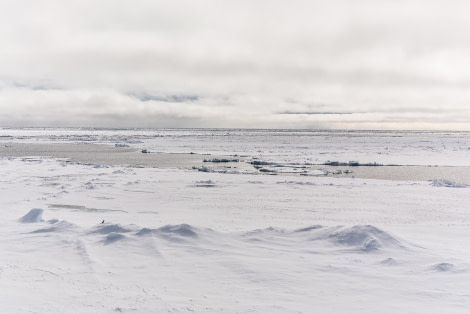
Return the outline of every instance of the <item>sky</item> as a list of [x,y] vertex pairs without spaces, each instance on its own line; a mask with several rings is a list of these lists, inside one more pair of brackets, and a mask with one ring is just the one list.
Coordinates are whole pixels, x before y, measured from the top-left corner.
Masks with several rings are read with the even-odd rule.
[[168,127],[374,129],[425,129],[470,130],[470,0],[411,0],[333,0],[325,1],[229,0],[219,1],[104,0],[96,1],[30,0],[2,0],[0,7],[0,126],[11,127]]

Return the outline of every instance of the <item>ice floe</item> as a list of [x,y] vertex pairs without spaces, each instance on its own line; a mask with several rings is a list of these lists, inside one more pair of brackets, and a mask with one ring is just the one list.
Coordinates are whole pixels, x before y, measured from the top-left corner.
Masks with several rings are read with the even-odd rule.
[[444,179],[435,179],[431,181],[431,185],[435,187],[446,187],[461,188],[465,188],[470,187],[470,185],[461,183],[459,183]]

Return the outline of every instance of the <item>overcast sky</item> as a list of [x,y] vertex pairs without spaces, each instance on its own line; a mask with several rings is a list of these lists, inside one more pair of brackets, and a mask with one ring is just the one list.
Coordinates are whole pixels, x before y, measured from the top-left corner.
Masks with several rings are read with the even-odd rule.
[[433,0],[327,0],[287,1],[266,0],[165,1],[83,0],[77,1],[3,0],[0,4],[0,126],[86,126],[109,127],[240,127],[263,128],[426,129],[470,129],[470,0],[437,1]]

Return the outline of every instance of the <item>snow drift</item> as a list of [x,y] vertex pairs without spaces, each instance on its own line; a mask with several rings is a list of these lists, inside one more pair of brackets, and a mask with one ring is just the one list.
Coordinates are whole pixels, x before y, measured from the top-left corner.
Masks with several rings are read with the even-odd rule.
[[34,223],[41,222],[43,221],[42,217],[43,211],[43,209],[37,208],[33,208],[26,214],[19,219],[20,222],[23,223]]

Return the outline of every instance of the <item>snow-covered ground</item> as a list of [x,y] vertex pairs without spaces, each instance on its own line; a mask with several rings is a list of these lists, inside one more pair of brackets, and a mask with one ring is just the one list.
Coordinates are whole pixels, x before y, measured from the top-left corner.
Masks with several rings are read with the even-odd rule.
[[[0,313],[468,313],[470,303],[470,185],[438,176],[431,180],[379,180],[355,178],[247,171],[245,165],[223,172],[206,172],[197,167],[166,164],[158,167],[134,167],[112,164],[67,162],[65,158],[4,156],[0,160]],[[322,163],[328,160],[370,162],[412,165],[470,166],[470,143],[466,133],[404,132],[313,132],[242,130],[37,130],[2,129],[0,133],[0,151],[13,143],[94,143],[127,145],[152,152],[213,154],[286,164]]]

